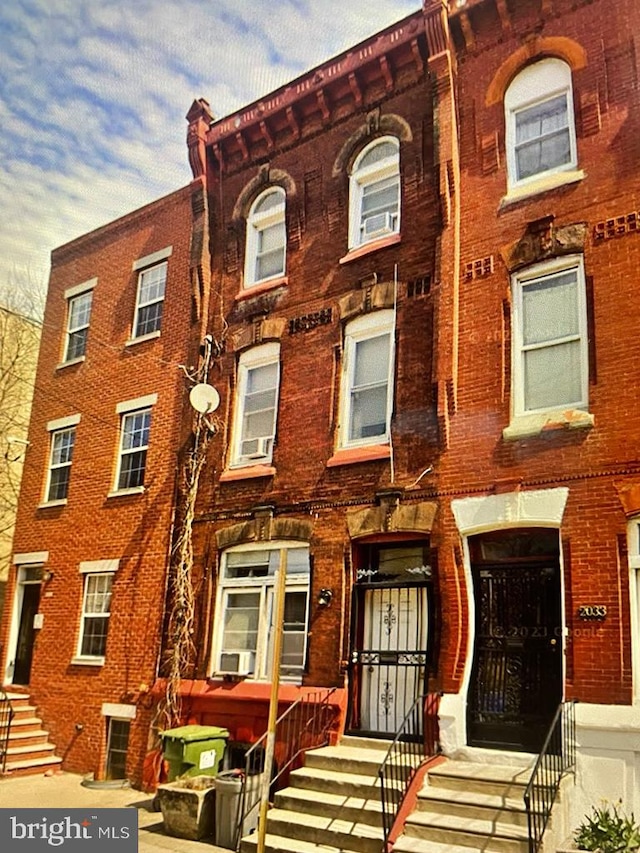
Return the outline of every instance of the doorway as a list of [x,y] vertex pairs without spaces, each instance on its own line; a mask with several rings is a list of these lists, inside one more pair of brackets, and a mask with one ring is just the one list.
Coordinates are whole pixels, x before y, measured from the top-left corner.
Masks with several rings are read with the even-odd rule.
[[401,543],[396,545],[378,545],[360,546],[356,559],[357,564],[354,597],[351,663],[350,730],[361,735],[386,738],[395,736],[415,700],[425,694],[433,640],[433,619],[431,589],[432,569],[429,563],[429,549],[422,544]]
[[561,586],[558,530],[535,528],[488,533],[469,538],[475,608],[475,642],[467,709],[468,742],[471,746],[532,752],[539,752],[563,693]]
[[17,589],[18,629],[13,664],[12,684],[26,686],[30,684],[30,677],[36,632],[34,625],[34,619],[39,610],[42,578],[42,566],[26,566],[19,570]]

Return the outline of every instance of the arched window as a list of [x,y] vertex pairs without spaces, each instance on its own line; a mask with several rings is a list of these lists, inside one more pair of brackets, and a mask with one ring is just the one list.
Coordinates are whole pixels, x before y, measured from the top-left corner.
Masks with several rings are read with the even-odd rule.
[[574,111],[572,93],[571,69],[564,61],[554,58],[548,58],[526,67],[512,81],[505,94],[506,143],[509,186],[513,187],[532,182],[539,177],[576,168],[577,160]]
[[247,221],[246,255],[245,264],[245,288],[283,275],[285,271],[286,243],[285,208],[285,191],[279,187],[272,187],[261,194],[252,205]]
[[399,163],[399,141],[394,137],[385,137],[376,140],[364,149],[355,161],[350,178],[350,220],[349,248],[353,248],[371,241],[399,231],[400,223],[400,186]]

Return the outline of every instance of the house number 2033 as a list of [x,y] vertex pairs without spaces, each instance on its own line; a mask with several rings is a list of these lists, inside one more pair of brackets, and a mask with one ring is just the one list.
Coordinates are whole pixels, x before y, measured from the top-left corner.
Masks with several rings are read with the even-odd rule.
[[578,607],[578,614],[580,619],[588,620],[591,619],[604,619],[607,614],[607,607],[604,605],[583,605]]

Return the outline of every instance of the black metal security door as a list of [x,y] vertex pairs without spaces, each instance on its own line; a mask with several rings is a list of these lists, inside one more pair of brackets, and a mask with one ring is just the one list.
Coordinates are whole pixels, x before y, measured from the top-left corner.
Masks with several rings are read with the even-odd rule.
[[[522,537],[517,549],[512,543],[506,551],[533,551],[525,556],[514,553],[494,563],[481,560],[472,565],[476,613],[474,656],[468,704],[468,740],[471,745],[538,752],[555,711],[562,698],[562,634],[559,559],[554,555],[542,560],[535,551],[548,550],[539,544],[532,548],[532,534],[527,534],[529,541]],[[487,548],[487,556],[496,556],[496,549]]]

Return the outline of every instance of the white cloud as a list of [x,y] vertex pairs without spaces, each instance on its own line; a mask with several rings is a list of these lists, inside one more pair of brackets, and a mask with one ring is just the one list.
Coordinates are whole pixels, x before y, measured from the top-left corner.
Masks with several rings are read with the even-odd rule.
[[0,162],[0,285],[26,269],[31,277],[45,277],[51,249],[171,191],[189,181],[184,116],[194,98],[205,97],[219,119],[417,9],[421,0],[377,0],[374,8],[364,0],[274,0],[268,5],[246,0],[139,0],[134,4],[124,0],[14,0],[0,5]]

